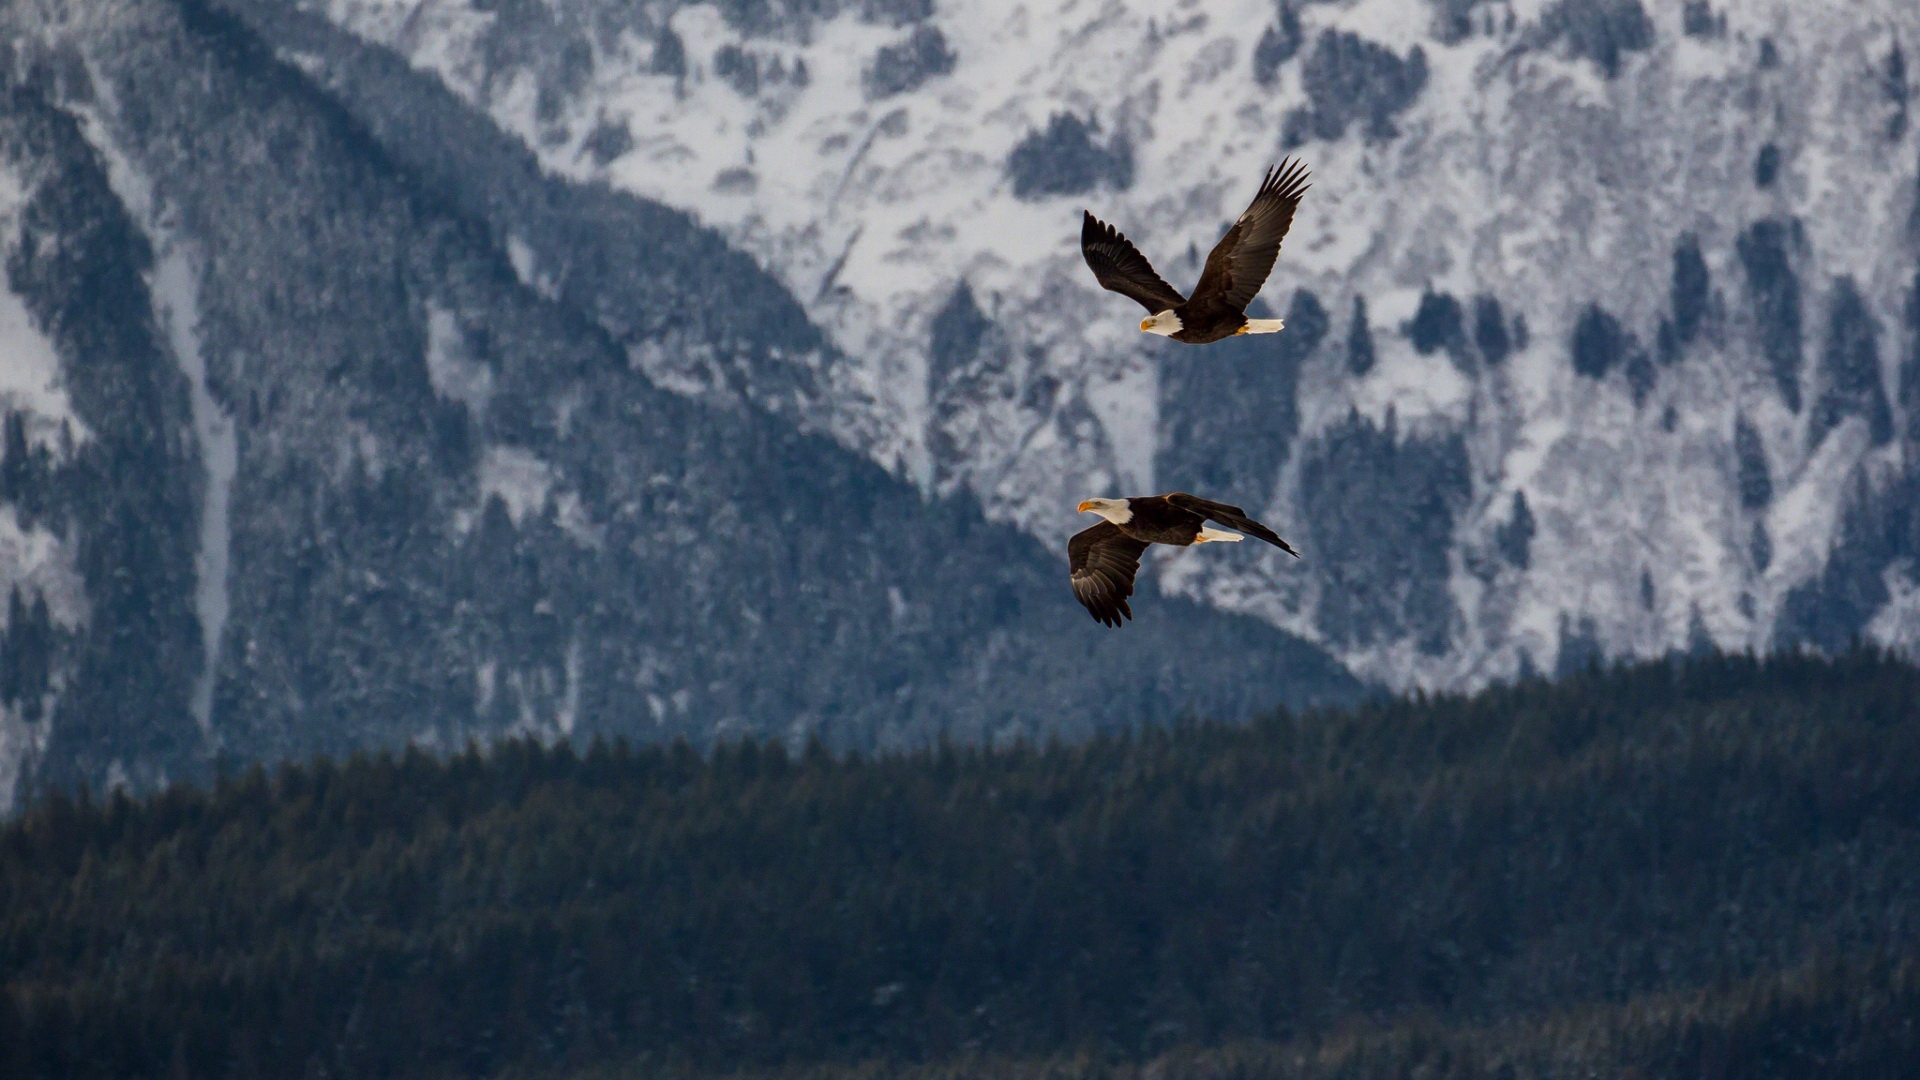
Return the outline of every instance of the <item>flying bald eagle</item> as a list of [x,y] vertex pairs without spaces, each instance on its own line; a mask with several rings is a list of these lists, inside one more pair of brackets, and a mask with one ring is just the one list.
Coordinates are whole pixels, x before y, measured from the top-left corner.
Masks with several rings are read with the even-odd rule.
[[1140,302],[1150,312],[1139,329],[1191,344],[1207,344],[1233,335],[1272,333],[1283,329],[1283,319],[1248,319],[1244,312],[1269,275],[1300,199],[1308,187],[1306,167],[1296,158],[1269,170],[1255,198],[1208,256],[1191,299],[1186,298],[1160,278],[1143,255],[1116,228],[1084,213],[1082,239],[1083,256],[1101,286]]
[[1141,553],[1154,543],[1183,547],[1208,542],[1238,542],[1241,534],[1213,528],[1209,522],[1237,529],[1276,546],[1298,558],[1298,552],[1272,530],[1246,516],[1242,509],[1179,492],[1159,496],[1121,499],[1092,498],[1079,503],[1078,511],[1098,513],[1105,520],[1071,537],[1068,550],[1073,592],[1097,622],[1116,628],[1132,616],[1127,600],[1131,595]]

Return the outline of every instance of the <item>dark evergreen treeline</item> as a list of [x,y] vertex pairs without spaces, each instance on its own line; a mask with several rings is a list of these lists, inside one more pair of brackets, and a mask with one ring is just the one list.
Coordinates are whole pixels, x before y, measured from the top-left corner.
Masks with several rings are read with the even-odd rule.
[[1920,922],[1920,669],[1859,651],[1835,659],[1702,657],[1455,697],[1378,703],[1352,712],[1278,715],[1246,727],[1195,724],[1050,748],[954,749],[865,761],[744,742],[702,757],[688,749],[507,745],[442,761],[416,753],[252,771],[214,786],[91,804],[54,796],[0,831],[0,1073],[12,1077],[628,1074],[1105,1075],[1531,1075],[1608,1063],[1657,1075],[1885,1076],[1914,1049]]
[[[920,1065],[884,1061],[794,1066],[734,1073],[734,1080],[1381,1080],[1385,1078],[1429,1080],[1565,1080],[1569,1078],[1679,1078],[1816,1077],[1827,1080],[1909,1077],[1920,1052],[1920,961],[1872,956],[1846,959],[1825,956],[1793,970],[1706,991],[1655,995],[1623,1005],[1597,1005],[1511,1023],[1446,1025],[1429,1018],[1347,1030],[1296,1042],[1235,1042],[1213,1047],[1178,1046],[1141,1061],[1082,1053],[1024,1059],[974,1055]],[[512,1074],[518,1077],[618,1080],[663,1075],[674,1080],[689,1074],[628,1063],[576,1070],[543,1070]]]

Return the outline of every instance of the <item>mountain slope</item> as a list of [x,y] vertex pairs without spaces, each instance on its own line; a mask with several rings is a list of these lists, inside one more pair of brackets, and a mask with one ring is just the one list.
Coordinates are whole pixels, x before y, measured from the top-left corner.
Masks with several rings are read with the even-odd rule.
[[[442,91],[438,122],[468,125],[474,155],[494,154],[498,177],[386,146],[383,134],[228,12],[189,0],[113,0],[44,23],[20,8],[4,132],[11,329],[38,359],[10,400],[6,537],[15,592],[3,646],[20,663],[0,697],[0,800],[19,784],[146,783],[205,770],[217,756],[258,759],[416,740],[443,747],[507,732],[696,739],[749,731],[865,746],[1077,732],[1188,708],[1235,715],[1270,703],[1351,697],[1359,685],[1321,652],[1257,622],[1170,601],[1126,634],[1100,633],[1071,600],[1059,562],[1017,531],[987,523],[965,497],[932,500],[791,418],[793,398],[834,359],[782,288],[685,216],[631,197],[547,179]],[[613,276],[581,233],[612,220],[634,268]]]
[[[1867,637],[1908,647],[1920,638],[1920,545],[1909,517],[1920,394],[1920,308],[1914,305],[1920,206],[1910,47],[1920,36],[1920,11],[1898,0],[1815,7],[1781,0],[1647,5],[1638,0],[1243,0],[1201,7],[1149,0],[1007,6],[967,0],[914,3],[524,4],[442,0],[243,0],[248,11],[311,10],[431,72],[532,146],[547,169],[660,199],[721,230],[783,280],[843,359],[816,386],[810,421],[931,491],[971,490],[992,514],[1057,545],[1055,507],[1091,492],[1222,484],[1302,535],[1310,559],[1189,562],[1163,581],[1172,590],[1294,630],[1393,685],[1468,686],[1589,654],[1650,654],[1705,641],[1736,648]],[[1250,194],[1262,167],[1288,152],[1305,155],[1317,176],[1263,300],[1294,328],[1274,338],[1196,354],[1135,334],[1132,307],[1095,289],[1074,248],[1083,205],[1120,224],[1178,285]]]

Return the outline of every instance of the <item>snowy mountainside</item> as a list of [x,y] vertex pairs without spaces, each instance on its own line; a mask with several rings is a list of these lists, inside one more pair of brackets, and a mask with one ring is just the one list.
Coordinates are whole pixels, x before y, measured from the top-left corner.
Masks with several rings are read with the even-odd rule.
[[822,433],[809,412],[846,364],[781,282],[684,213],[630,194],[546,174],[523,143],[389,52],[287,7],[241,15],[206,0],[107,0],[0,9],[0,602],[0,812],[49,787],[147,787],[232,764],[414,744],[446,748],[505,735],[656,740],[763,736],[863,748],[1069,736],[1191,710],[1220,716],[1356,698],[1364,687],[1323,650],[1261,621],[1170,596],[1126,635],[1093,625],[1073,599],[1058,556],[1012,526],[991,522],[964,492],[933,498]]
[[[1306,560],[1165,558],[1157,586],[1261,618],[1326,645],[1357,671],[1396,685],[1465,686],[1536,667],[1713,642],[1733,649],[1866,636],[1905,647],[1920,643],[1920,526],[1913,455],[1920,416],[1913,93],[1904,46],[1920,40],[1920,9],[1898,0],[1855,3],[1484,0],[1075,0],[1050,6],[961,0],[797,4],[305,0],[304,6],[433,74],[533,147],[545,169],[684,208],[758,258],[825,331],[833,351],[804,408],[814,422],[927,490],[968,489],[996,516],[1060,547],[1078,497],[1153,489],[1223,490],[1264,511],[1307,552]],[[1316,179],[1261,300],[1291,326],[1275,338],[1190,351],[1137,334],[1133,304],[1095,289],[1076,251],[1080,208],[1117,223],[1180,288],[1270,163],[1291,151],[1308,159]]]
[[[13,647],[0,654],[0,667],[11,673],[30,652],[44,651],[56,625],[70,630],[84,620],[86,597],[75,570],[73,544],[17,502],[25,478],[35,466],[43,470],[55,455],[71,458],[75,439],[86,435],[59,380],[59,358],[55,347],[37,327],[21,298],[9,289],[0,292],[0,412],[6,415],[4,461],[0,467],[0,588],[8,595],[7,627],[19,629],[7,641]],[[58,687],[32,684],[15,674],[3,674],[0,695],[0,808],[11,804],[19,779],[19,764],[45,740],[44,699]],[[0,249],[14,249],[20,235],[22,214],[32,181],[0,161]]]

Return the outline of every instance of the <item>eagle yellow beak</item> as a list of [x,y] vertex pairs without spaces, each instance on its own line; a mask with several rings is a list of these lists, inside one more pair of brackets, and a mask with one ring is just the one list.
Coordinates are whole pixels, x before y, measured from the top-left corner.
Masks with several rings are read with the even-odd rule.
[[1151,319],[1143,319],[1140,324],[1140,330],[1144,332],[1149,330]]
[[1086,512],[1092,508],[1092,501],[1083,501],[1078,505],[1077,512]]

